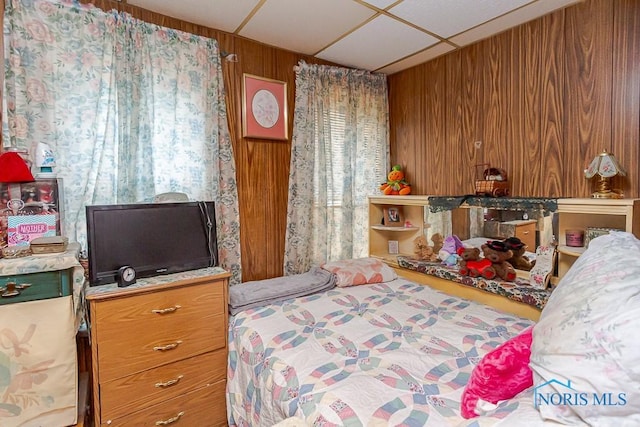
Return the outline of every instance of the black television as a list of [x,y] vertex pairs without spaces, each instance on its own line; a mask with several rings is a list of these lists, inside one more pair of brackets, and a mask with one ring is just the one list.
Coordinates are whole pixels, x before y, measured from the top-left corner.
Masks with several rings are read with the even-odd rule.
[[218,265],[218,261],[214,203],[207,201],[194,202],[93,205],[86,206],[87,236],[89,267],[89,280],[91,287],[115,282],[118,270],[125,265],[135,268],[137,278],[149,277],[214,266]]

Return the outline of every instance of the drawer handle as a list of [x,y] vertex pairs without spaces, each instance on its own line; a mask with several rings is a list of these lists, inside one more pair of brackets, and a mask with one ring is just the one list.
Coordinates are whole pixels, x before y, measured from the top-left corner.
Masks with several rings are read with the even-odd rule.
[[155,424],[157,426],[166,425],[171,424],[177,421],[184,415],[184,411],[181,411],[174,417],[164,420],[156,421]]
[[175,305],[175,306],[163,309],[156,309],[150,310],[153,312],[151,313],[161,314],[165,314],[174,312],[178,310],[178,309],[182,307],[179,305]]
[[21,291],[31,286],[31,284],[27,283],[18,284],[15,282],[7,282],[5,287],[0,287],[1,297],[4,298],[8,298],[18,296],[21,294]]
[[529,231],[523,231],[524,236],[525,235],[529,234]]
[[163,346],[159,346],[153,347],[153,350],[156,351],[166,351],[174,349],[180,344],[183,342],[181,341],[177,341],[174,343]]
[[172,386],[178,383],[183,377],[183,375],[179,375],[176,379],[174,379],[164,382],[159,382],[155,384],[155,387],[158,388],[164,388]]

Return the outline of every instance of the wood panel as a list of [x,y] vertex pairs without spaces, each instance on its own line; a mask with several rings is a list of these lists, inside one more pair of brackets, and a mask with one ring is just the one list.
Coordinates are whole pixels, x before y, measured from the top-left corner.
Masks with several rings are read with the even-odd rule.
[[612,150],[611,132],[611,124],[612,26],[612,3],[608,0],[591,0],[566,10],[565,30],[567,41],[566,45],[565,126],[565,158],[564,169],[565,195],[573,197],[587,196],[591,191],[589,183],[584,177],[583,170],[595,156],[604,149]]
[[[629,173],[628,178],[617,180],[627,197],[640,197],[640,180],[637,167],[640,155],[640,2],[632,0],[586,0],[575,5],[525,24],[437,59],[390,76],[391,153],[401,153],[406,158],[423,155],[421,146],[427,144],[430,153],[450,153],[441,157],[444,164],[430,166],[436,173],[427,177],[420,175],[415,187],[428,194],[469,194],[473,177],[467,173],[472,164],[488,162],[505,169],[509,175],[512,194],[525,197],[586,197],[590,196],[592,182],[585,179],[583,171],[595,155],[604,149],[611,150]],[[429,114],[434,108],[427,109],[422,119],[429,122],[424,134],[419,119],[412,120],[417,130],[407,129],[408,122],[398,123],[396,109],[400,107],[405,111],[416,111],[423,107],[417,99],[445,105],[445,117]],[[444,90],[414,83],[437,76],[439,72],[446,74]],[[397,139],[397,126],[402,126],[402,132],[415,138]],[[431,185],[432,177],[445,180],[447,184]],[[421,164],[430,164],[434,157],[428,154]],[[483,141],[479,149],[473,147],[473,141]]]

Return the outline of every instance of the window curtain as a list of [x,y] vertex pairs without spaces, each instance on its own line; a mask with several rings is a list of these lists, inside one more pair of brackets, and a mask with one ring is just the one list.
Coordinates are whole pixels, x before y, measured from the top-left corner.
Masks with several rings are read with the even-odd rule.
[[389,163],[388,100],[386,75],[330,66],[312,65],[301,62],[296,67],[296,91],[290,174],[284,265],[284,275],[298,274],[308,271],[310,267],[332,260],[363,257],[368,255],[368,195],[378,194],[380,182],[384,182]]
[[109,12],[75,2],[50,0],[11,0],[6,2],[5,21],[5,85],[4,144],[27,149],[33,153],[37,142],[50,144],[56,158],[55,172],[64,182],[63,230],[65,235],[86,247],[86,227],[84,207],[89,204],[129,203],[152,200],[155,194],[167,192],[184,192],[193,200],[215,200],[220,264],[232,273],[232,284],[241,282],[240,260],[239,215],[234,162],[227,123],[222,68],[218,46],[215,40],[186,33],[143,22],[125,13]]

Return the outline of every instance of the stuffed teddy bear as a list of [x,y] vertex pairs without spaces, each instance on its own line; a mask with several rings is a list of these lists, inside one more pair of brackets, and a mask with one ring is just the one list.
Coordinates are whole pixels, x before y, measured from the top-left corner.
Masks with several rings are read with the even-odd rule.
[[381,184],[380,189],[384,195],[407,195],[411,193],[411,186],[405,180],[405,175],[400,165],[395,165],[388,174],[386,183]]
[[513,252],[506,247],[506,244],[502,241],[497,241],[489,241],[481,246],[484,257],[492,262],[492,266],[496,272],[496,276],[506,281],[514,281],[516,277],[516,273],[512,265],[507,260],[513,256]]
[[458,253],[461,258],[459,262],[459,272],[461,275],[468,276],[475,278],[481,276],[489,280],[496,277],[496,270],[494,269],[491,261],[480,256],[481,252],[479,248],[462,248],[458,249]]
[[414,250],[415,258],[420,260],[429,261],[433,262],[438,260],[438,255],[434,251],[432,247],[427,244],[427,238],[423,235],[419,235],[414,241]]
[[513,256],[507,261],[516,269],[530,271],[535,263],[535,259],[532,263],[524,254],[527,248],[525,244],[517,237],[510,237],[506,239],[505,238],[504,242],[507,248],[513,252]]
[[431,240],[433,243],[433,250],[435,254],[439,254],[439,253],[443,246],[443,242],[444,240],[443,236],[439,233],[436,233],[432,235]]

